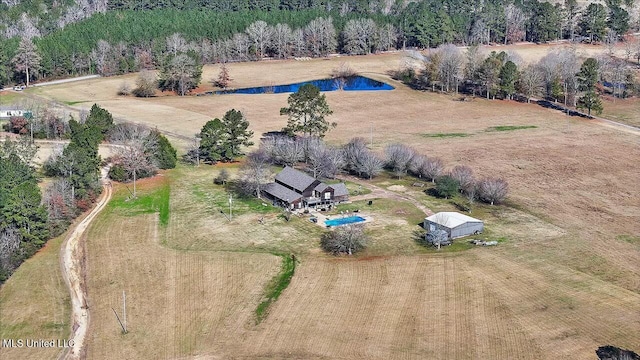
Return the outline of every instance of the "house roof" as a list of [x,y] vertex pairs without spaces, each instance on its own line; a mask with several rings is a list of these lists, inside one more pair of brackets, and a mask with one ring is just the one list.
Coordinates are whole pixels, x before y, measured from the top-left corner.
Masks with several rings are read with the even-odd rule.
[[454,212],[441,212],[430,216],[426,218],[426,220],[449,228],[454,228],[468,222],[482,223],[482,221],[466,215],[460,213]]
[[290,203],[303,197],[302,195],[295,192],[287,188],[280,184],[276,183],[269,183],[264,186],[264,191],[274,197],[283,201]]
[[343,183],[336,183],[338,184],[333,184],[329,185],[330,187],[334,189],[334,197],[337,196],[345,196],[349,194],[348,190],[345,184]]
[[302,192],[314,183],[316,179],[304,173],[294,169],[288,166],[286,166],[283,170],[276,175],[276,181],[286,184],[299,191]]
[[324,183],[320,182],[314,189],[315,191],[322,192],[328,188],[329,186]]

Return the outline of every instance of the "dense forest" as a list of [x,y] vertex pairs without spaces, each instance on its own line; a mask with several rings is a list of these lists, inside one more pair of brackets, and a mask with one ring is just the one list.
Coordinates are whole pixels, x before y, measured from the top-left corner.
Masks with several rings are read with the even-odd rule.
[[[263,57],[324,56],[332,52],[355,54],[374,52],[405,46],[431,48],[447,43],[464,44],[510,43],[524,40],[542,42],[560,39],[600,42],[620,40],[622,34],[639,28],[639,1],[607,0],[606,5],[598,4],[580,5],[574,0],[554,4],[532,0],[493,0],[482,2],[467,0],[396,2],[384,0],[366,1],[229,0],[217,1],[75,1],[29,1],[3,0],[0,5],[4,36],[0,41],[0,84],[26,83],[26,69],[31,70],[30,79],[66,76],[76,74],[97,73],[108,75],[161,67],[168,57],[180,52],[187,52],[200,63],[257,60]],[[16,56],[20,51],[18,35],[32,42],[30,48],[38,61],[25,67]],[[72,18],[65,17],[71,8],[76,16]]]

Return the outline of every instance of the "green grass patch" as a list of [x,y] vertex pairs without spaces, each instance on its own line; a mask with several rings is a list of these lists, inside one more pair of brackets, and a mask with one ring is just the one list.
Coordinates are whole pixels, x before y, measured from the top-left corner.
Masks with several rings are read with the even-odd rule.
[[92,100],[83,100],[81,101],[64,101],[65,104],[71,106],[78,104],[88,102]]
[[255,311],[256,313],[256,320],[259,324],[267,315],[269,306],[276,301],[283,291],[287,288],[290,283],[295,271],[296,261],[294,257],[286,254],[273,254],[281,257],[283,259],[280,272],[270,281],[265,290],[264,299],[258,306]]
[[467,137],[471,135],[472,134],[464,133],[425,133],[420,135],[423,137],[428,138],[450,138]]
[[[229,208],[229,197],[230,193],[224,186],[211,184],[207,184],[200,182],[192,186],[192,193],[196,199],[210,207],[212,211],[217,212],[222,211],[228,214]],[[232,197],[232,213],[235,215],[241,215],[249,213],[258,213],[263,214],[275,212],[279,210],[272,206],[269,201],[252,197],[241,196],[231,193]]]
[[624,235],[619,235],[615,238],[618,240],[624,241],[635,245],[640,245],[640,236],[629,235],[623,234]]
[[487,132],[508,131],[537,128],[537,126],[533,125],[528,125],[516,126],[507,125],[503,126],[495,126],[487,128]]
[[133,216],[158,212],[160,224],[164,226],[168,225],[170,213],[170,208],[169,204],[170,198],[170,183],[166,182],[159,187],[149,191],[145,190],[139,190],[137,198],[131,198],[129,191],[119,193],[110,201],[109,206],[113,209],[117,209],[123,216]]
[[7,91],[2,91],[4,92],[0,92],[0,106],[7,106],[16,102],[17,102],[25,97],[24,93]]

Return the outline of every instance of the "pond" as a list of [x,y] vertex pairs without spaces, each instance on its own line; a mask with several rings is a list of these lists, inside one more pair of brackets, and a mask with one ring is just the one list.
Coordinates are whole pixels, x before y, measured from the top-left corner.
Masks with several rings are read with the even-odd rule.
[[328,79],[315,80],[291,84],[266,86],[228,90],[204,93],[209,95],[216,94],[252,94],[275,93],[289,93],[296,92],[302,85],[309,84],[313,84],[322,91],[333,91],[341,89],[345,91],[363,91],[392,90],[395,88],[388,84],[365,77],[361,76],[354,76],[354,77],[335,79],[332,78]]

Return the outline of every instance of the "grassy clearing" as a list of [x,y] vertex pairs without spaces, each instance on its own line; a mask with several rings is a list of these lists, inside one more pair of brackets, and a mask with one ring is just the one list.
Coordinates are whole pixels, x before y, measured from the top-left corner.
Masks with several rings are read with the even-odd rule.
[[275,302],[284,290],[288,287],[295,272],[296,262],[295,258],[292,256],[284,254],[273,254],[282,257],[282,263],[280,272],[274,277],[266,287],[263,297],[264,299],[257,307],[255,311],[256,315],[257,323],[259,323],[266,317],[270,305]]
[[520,126],[510,125],[505,125],[501,126],[494,126],[487,128],[486,132],[493,132],[510,131],[526,129],[538,128],[534,125],[524,125]]
[[472,135],[473,134],[465,133],[424,133],[420,136],[427,138],[454,138],[467,137]]
[[164,226],[168,225],[170,213],[170,199],[171,187],[169,181],[163,181],[161,186],[150,190],[142,189],[139,193],[138,197],[134,199],[127,196],[121,196],[115,197],[109,204],[109,208],[116,209],[122,214],[126,216],[133,216],[158,212],[160,224]]
[[0,106],[5,106],[11,104],[16,103],[20,100],[24,99],[27,96],[23,94],[25,93],[20,92],[8,91],[1,91],[0,94]]

